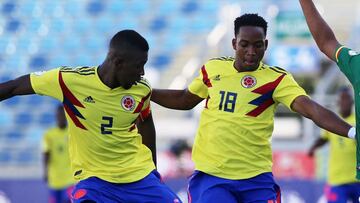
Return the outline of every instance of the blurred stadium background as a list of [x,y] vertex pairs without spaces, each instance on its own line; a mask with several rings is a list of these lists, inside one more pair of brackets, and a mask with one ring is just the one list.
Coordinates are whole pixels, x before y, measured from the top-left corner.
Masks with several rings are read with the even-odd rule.
[[[337,87],[348,84],[338,69],[321,54],[314,45],[297,1],[278,0],[90,0],[0,0],[0,83],[30,72],[50,69],[63,65],[99,65],[106,55],[108,39],[120,29],[135,29],[147,39],[150,45],[149,61],[146,68],[146,76],[155,88],[184,88],[197,73],[197,69],[208,59],[215,56],[232,55],[231,40],[233,36],[233,19],[244,13],[260,13],[269,23],[269,48],[265,57],[265,63],[279,66],[293,73],[296,79],[314,99],[336,111],[334,95]],[[0,104],[0,202],[20,203],[25,202],[47,202],[46,186],[42,179],[42,166],[40,145],[43,131],[55,124],[55,106],[57,102],[49,98],[37,96],[14,97]],[[273,142],[274,156],[274,173],[282,189],[284,203],[309,203],[324,202],[323,189],[326,178],[326,169],[327,149],[320,151],[313,160],[308,158],[305,153],[319,133],[319,128],[309,121],[280,106],[275,121],[275,130]],[[201,105],[191,111],[182,112],[164,109],[154,104],[153,111],[158,138],[159,170],[168,184],[179,193],[185,202],[186,177],[193,169],[189,151],[194,137]],[[318,7],[335,31],[340,41],[350,45],[354,48],[359,48],[360,14],[360,2],[356,0],[316,0]]]

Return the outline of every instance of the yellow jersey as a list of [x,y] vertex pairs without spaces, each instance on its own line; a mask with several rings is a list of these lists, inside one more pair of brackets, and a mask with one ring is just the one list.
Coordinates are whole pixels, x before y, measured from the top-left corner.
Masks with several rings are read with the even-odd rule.
[[146,146],[142,144],[142,138],[136,127],[135,122],[139,115],[143,111],[149,111],[150,103],[151,88],[147,81],[143,79],[129,89],[119,87],[112,89],[105,85],[100,79],[98,75],[98,67],[62,67],[48,71],[32,73],[30,76],[32,87],[37,94],[50,96],[63,102],[64,107],[69,126],[69,150],[71,163],[73,174],[76,180],[81,180],[94,176],[109,182],[118,183],[127,183],[136,181],[143,178],[155,169],[151,152]]
[[[330,145],[329,150],[328,180],[329,185],[338,185],[359,182],[355,177],[356,175],[356,144],[355,140],[343,137],[327,131],[323,131],[321,138],[327,139]],[[355,115],[353,114],[348,117],[343,119],[350,124],[355,125]]]
[[209,61],[201,68],[199,76],[188,86],[189,91],[194,94],[206,99],[206,104],[201,114],[200,121],[193,148],[193,159],[196,169],[215,176],[230,179],[243,179],[250,178],[262,173],[271,172],[272,168],[272,161],[271,138],[273,129],[275,109],[280,102],[289,108],[296,97],[302,95],[306,95],[305,91],[300,87],[289,73],[282,69],[277,67],[271,67],[262,63],[259,66],[255,71],[243,72],[238,72],[234,67],[234,59],[229,57],[224,57],[215,59]]

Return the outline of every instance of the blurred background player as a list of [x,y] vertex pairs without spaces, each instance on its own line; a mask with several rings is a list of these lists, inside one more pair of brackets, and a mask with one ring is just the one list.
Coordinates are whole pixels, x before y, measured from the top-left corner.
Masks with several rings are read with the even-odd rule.
[[50,192],[49,203],[70,203],[71,192],[75,181],[72,174],[71,169],[69,154],[68,141],[68,131],[66,119],[62,104],[56,108],[56,126],[46,131],[43,138],[43,144],[44,150],[43,154],[44,158],[44,177],[45,181],[47,181]]
[[319,126],[346,137],[351,127],[332,112],[326,109],[309,98],[303,88],[298,85],[290,73],[278,67],[265,65],[262,61],[265,52],[268,46],[267,33],[267,22],[260,16],[256,14],[244,14],[234,20],[234,37],[231,42],[236,58],[224,57],[212,59],[202,66],[198,77],[194,79],[187,89],[179,90],[166,90],[154,89],[151,100],[167,108],[186,110],[191,109],[206,98],[205,106],[202,112],[192,154],[196,172],[190,177],[189,188],[189,201],[194,203],[201,202],[222,202],[233,203],[237,202],[248,203],[252,202],[267,203],[280,202],[280,190],[273,177],[272,170],[272,158],[271,139],[273,131],[274,113],[277,106],[281,103],[290,109],[310,119]]
[[[316,8],[312,0],[299,0],[308,25],[311,33],[316,43],[319,48],[328,58],[337,63],[338,66],[348,79],[352,85],[354,89],[355,94],[356,124],[357,128],[356,130],[356,134],[360,134],[360,96],[359,94],[360,90],[360,86],[358,82],[360,78],[360,53],[341,45],[336,38],[332,30],[324,20],[319,13]],[[360,181],[360,136],[356,136],[357,148],[356,152],[357,156],[357,162],[356,169],[357,171],[356,176]],[[353,134],[355,138],[355,132],[351,134]]]
[[[309,156],[313,156],[316,150],[328,143],[330,144],[328,171],[328,187],[326,187],[325,192],[328,203],[346,203],[349,199],[354,203],[359,202],[360,192],[360,182],[355,179],[356,172],[354,169],[356,166],[356,141],[336,135],[324,130],[322,136],[317,139],[309,151]],[[339,90],[337,103],[339,108],[339,113],[342,118],[350,124],[355,125],[355,116],[353,112],[353,100],[352,91],[350,88],[344,87]]]

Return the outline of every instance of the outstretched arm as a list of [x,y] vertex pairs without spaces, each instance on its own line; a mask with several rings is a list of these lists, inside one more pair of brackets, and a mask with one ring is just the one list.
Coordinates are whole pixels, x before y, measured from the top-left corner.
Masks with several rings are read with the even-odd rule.
[[309,28],[312,35],[317,45],[321,51],[331,59],[331,60],[336,61],[335,54],[336,49],[340,45],[335,36],[332,30],[329,26],[321,16],[317,10],[312,0],[299,0],[304,14]]
[[349,131],[352,126],[347,123],[336,115],[336,114],[317,103],[306,96],[298,96],[293,102],[291,106],[291,107],[294,111],[299,113],[305,117],[310,119],[316,124],[320,127],[331,132],[342,136],[347,137]]
[[319,138],[315,141],[311,147],[308,152],[308,156],[312,157],[317,149],[321,147],[327,143],[328,141],[326,139],[319,137],[321,138]]
[[162,106],[173,109],[182,110],[188,110],[193,108],[194,107],[204,99],[188,91],[188,89],[180,90],[157,89],[153,89],[151,97],[151,101],[152,101]]
[[146,118],[142,119],[139,117],[136,122],[137,127],[139,132],[142,136],[142,140],[144,145],[146,146],[151,150],[152,154],[153,161],[156,167],[157,163],[156,154],[156,134],[152,116],[150,113]]
[[0,101],[10,98],[17,95],[22,95],[35,94],[35,93],[31,85],[30,79],[30,75],[25,75],[16,79],[5,82],[0,84]]

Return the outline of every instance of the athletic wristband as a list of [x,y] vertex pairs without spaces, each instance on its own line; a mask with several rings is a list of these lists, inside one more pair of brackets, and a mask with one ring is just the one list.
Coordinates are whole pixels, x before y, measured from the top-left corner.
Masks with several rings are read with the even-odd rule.
[[355,139],[356,133],[356,128],[355,127],[351,127],[348,132],[348,135],[347,136],[352,139]]

